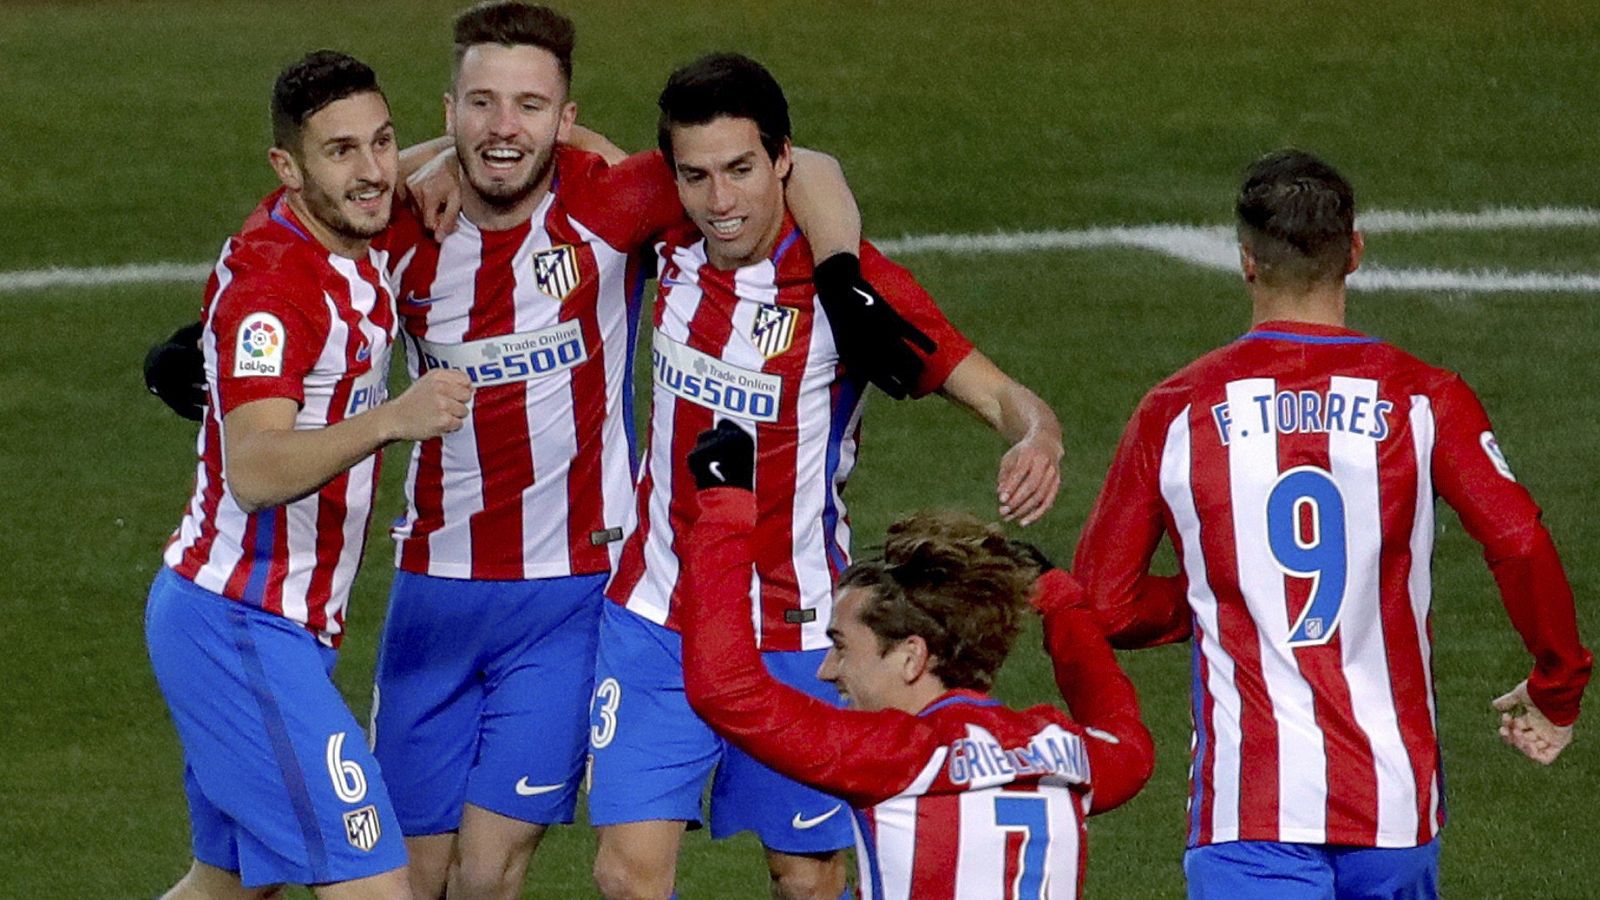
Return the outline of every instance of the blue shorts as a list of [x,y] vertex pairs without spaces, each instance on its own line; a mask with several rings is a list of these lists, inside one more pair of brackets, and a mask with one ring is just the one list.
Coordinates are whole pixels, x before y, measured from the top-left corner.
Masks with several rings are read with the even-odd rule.
[[1434,900],[1438,895],[1438,861],[1439,843],[1438,839],[1414,848],[1378,848],[1251,841],[1235,841],[1193,848],[1184,853],[1184,867],[1190,900]]
[[[608,601],[602,614],[590,737],[592,780],[589,792],[589,820],[595,827],[653,820],[700,822],[704,786],[713,774],[710,815],[712,837],[721,838],[746,830],[755,832],[769,850],[793,854],[830,852],[854,845],[850,811],[842,800],[783,777],[717,736],[689,707],[683,685],[681,635]],[[836,689],[815,677],[826,650],[762,653],[769,672],[784,683],[838,705]]]
[[189,805],[195,859],[239,875],[245,886],[337,883],[386,872],[406,865],[405,845],[380,772],[360,729],[329,676],[337,655],[301,626],[283,617],[213,594],[164,567],[152,585],[146,610],[146,637],[154,673],[175,722],[184,753],[184,784]]
[[445,833],[458,829],[464,803],[537,825],[572,822],[587,746],[588,705],[592,690],[598,619],[606,575],[506,581],[448,579],[397,571],[391,592],[374,685],[373,743],[392,795],[402,831],[408,836]]

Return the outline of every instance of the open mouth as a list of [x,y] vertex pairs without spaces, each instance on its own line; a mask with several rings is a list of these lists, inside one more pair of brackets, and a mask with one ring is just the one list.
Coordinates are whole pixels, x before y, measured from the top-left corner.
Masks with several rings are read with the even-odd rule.
[[390,190],[387,186],[368,186],[346,193],[346,199],[362,209],[369,211],[376,211],[380,209]]
[[480,151],[479,156],[487,168],[501,171],[513,169],[522,162],[526,155],[524,151],[511,147],[493,147]]
[[708,220],[709,226],[718,238],[726,240],[739,236],[748,217],[737,217],[735,218],[714,219]]

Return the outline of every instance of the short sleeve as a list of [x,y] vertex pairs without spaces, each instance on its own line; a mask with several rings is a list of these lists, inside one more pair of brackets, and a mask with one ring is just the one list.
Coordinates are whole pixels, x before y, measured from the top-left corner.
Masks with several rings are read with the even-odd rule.
[[872,245],[863,242],[861,254],[862,275],[900,315],[934,341],[936,348],[932,354],[924,355],[924,370],[912,395],[920,397],[938,390],[960,362],[973,351],[973,344],[947,319],[934,300],[908,270],[890,261]]
[[[208,337],[214,339],[216,375],[222,414],[226,415],[238,407],[255,400],[282,397],[304,404],[304,380],[314,367],[330,330],[315,284],[258,269],[238,273],[215,300],[213,312],[207,324]],[[317,314],[306,311],[309,303]]]
[[656,236],[684,220],[684,213],[672,174],[659,150],[635,154],[610,167],[597,154],[565,149],[559,159],[560,194],[562,202],[572,215],[618,250],[628,253],[646,245]]

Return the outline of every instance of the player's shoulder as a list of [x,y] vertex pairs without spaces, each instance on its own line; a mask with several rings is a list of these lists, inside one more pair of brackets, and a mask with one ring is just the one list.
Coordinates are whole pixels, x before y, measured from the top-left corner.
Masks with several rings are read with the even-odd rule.
[[218,283],[219,292],[217,300],[219,310],[241,305],[249,307],[269,305],[293,308],[307,315],[316,316],[322,311],[322,285],[331,266],[328,260],[328,252],[278,206],[281,191],[276,191],[260,204],[226,245],[221,267],[226,273],[226,280]]

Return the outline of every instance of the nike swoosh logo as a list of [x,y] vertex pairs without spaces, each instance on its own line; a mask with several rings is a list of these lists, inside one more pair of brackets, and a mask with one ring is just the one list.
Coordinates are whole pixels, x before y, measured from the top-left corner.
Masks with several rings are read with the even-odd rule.
[[852,288],[852,290],[865,299],[864,306],[870,307],[874,305],[874,299],[872,295],[857,288]]
[[819,825],[836,814],[842,809],[842,805],[836,805],[824,813],[808,819],[797,812],[794,816],[791,824],[793,828],[800,830],[810,829]]
[[436,296],[432,297],[411,297],[406,299],[403,303],[416,306],[425,306],[430,305],[440,300],[445,299],[443,296]]
[[534,796],[562,790],[566,785],[562,783],[543,785],[528,785],[526,777],[521,777],[515,785],[515,792],[521,796]]
[[714,461],[708,464],[708,468],[711,474],[720,481],[727,481],[720,469],[720,461]]

